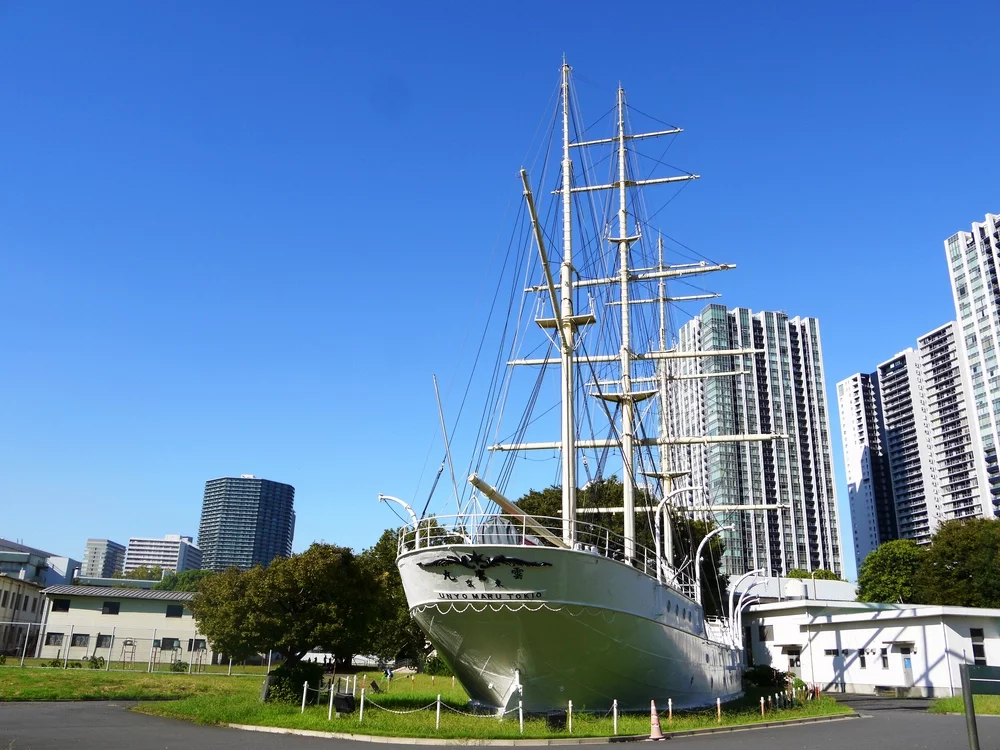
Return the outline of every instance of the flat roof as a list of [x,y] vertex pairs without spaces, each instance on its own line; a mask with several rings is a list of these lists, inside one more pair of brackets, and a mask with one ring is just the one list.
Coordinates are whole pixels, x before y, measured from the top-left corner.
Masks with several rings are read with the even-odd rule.
[[111,599],[118,598],[175,601],[189,601],[194,598],[195,592],[161,591],[142,589],[71,585],[55,585],[41,591],[48,596],[74,596]]

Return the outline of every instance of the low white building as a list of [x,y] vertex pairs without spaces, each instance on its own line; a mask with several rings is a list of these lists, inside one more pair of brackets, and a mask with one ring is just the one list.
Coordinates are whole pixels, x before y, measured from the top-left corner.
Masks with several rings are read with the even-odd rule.
[[201,550],[193,544],[193,537],[175,534],[168,534],[161,538],[130,538],[125,554],[123,568],[125,577],[140,566],[151,567],[159,567],[164,571],[172,571],[178,573],[201,568],[202,560]]
[[885,604],[797,599],[756,605],[744,614],[744,634],[747,666],[765,664],[782,671],[790,671],[807,683],[828,691],[868,694],[881,693],[909,696],[948,696],[961,694],[959,667],[962,663],[1000,666],[1000,609]]
[[47,616],[37,651],[39,658],[81,661],[97,656],[113,663],[116,668],[143,668],[177,662],[211,664],[212,651],[204,635],[198,634],[196,622],[187,606],[194,593],[90,586],[60,585],[45,589]]

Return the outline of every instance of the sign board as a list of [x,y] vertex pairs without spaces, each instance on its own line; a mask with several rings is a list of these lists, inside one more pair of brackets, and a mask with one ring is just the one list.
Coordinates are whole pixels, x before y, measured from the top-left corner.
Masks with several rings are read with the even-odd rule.
[[972,692],[975,695],[1000,695],[1000,667],[979,666],[967,665],[968,674]]

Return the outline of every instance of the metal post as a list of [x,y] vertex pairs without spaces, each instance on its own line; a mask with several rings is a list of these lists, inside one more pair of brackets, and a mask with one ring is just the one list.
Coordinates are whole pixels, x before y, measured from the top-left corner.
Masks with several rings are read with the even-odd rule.
[[270,648],[268,652],[267,667],[267,673],[270,673],[271,668],[272,656],[272,651]]
[[668,698],[668,722],[672,722],[672,698]]
[[230,656],[227,676],[231,676],[232,674],[232,657]]
[[974,701],[967,663],[962,663],[959,667],[964,706],[967,728],[969,739],[970,750],[980,750],[975,712]]
[[156,638],[156,628],[153,629],[150,651],[148,659],[147,668],[147,673],[150,673],[152,670],[153,661],[154,657],[154,646]]
[[334,702],[334,691],[331,684],[331,687],[329,691],[330,696],[329,698],[328,721],[332,719],[333,706]]
[[523,734],[523,708],[522,701],[519,699],[518,703],[519,725],[520,733]]
[[307,696],[308,685],[308,681],[305,681],[303,687],[302,701],[301,705],[301,709],[300,713],[304,713]]
[[572,733],[572,700],[568,700],[568,713],[567,715],[568,719],[568,729],[569,733]]
[[361,724],[363,720],[364,707],[365,697],[365,689],[366,688],[362,687],[361,692],[360,708],[359,719],[359,724]]
[[618,700],[614,699],[612,708],[613,718],[613,733],[617,736],[618,728],[618,706],[617,701]]
[[352,695],[356,697],[357,693],[357,678],[356,674],[353,676]]
[[66,648],[64,656],[64,663],[63,668],[67,670],[69,652],[71,647],[74,629],[74,625],[71,624],[68,643],[66,644]]
[[435,730],[439,729],[440,723],[441,696],[438,693],[436,703],[436,723]]
[[762,719],[765,715],[765,701],[763,695],[760,699],[760,707]]
[[106,664],[105,671],[109,671],[111,662],[113,657],[113,650],[116,632],[116,626],[113,626],[109,648],[108,658]]
[[721,724],[721,698],[717,697],[717,724]]
[[27,646],[30,639],[30,631],[32,623],[28,623],[27,631],[25,636],[25,640],[23,645],[21,658],[20,661],[20,666],[23,667],[26,654]]

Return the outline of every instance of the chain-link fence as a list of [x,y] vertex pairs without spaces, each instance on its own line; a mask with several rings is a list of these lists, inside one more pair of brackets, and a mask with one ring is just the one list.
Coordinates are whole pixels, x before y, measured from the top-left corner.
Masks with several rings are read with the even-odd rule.
[[190,628],[150,628],[89,624],[84,621],[55,625],[41,623],[8,621],[0,623],[0,666],[15,666],[69,669],[80,668],[102,669],[106,671],[197,673],[232,675],[265,674],[272,665],[272,654],[261,654],[251,659],[236,661],[213,651],[205,636]]

